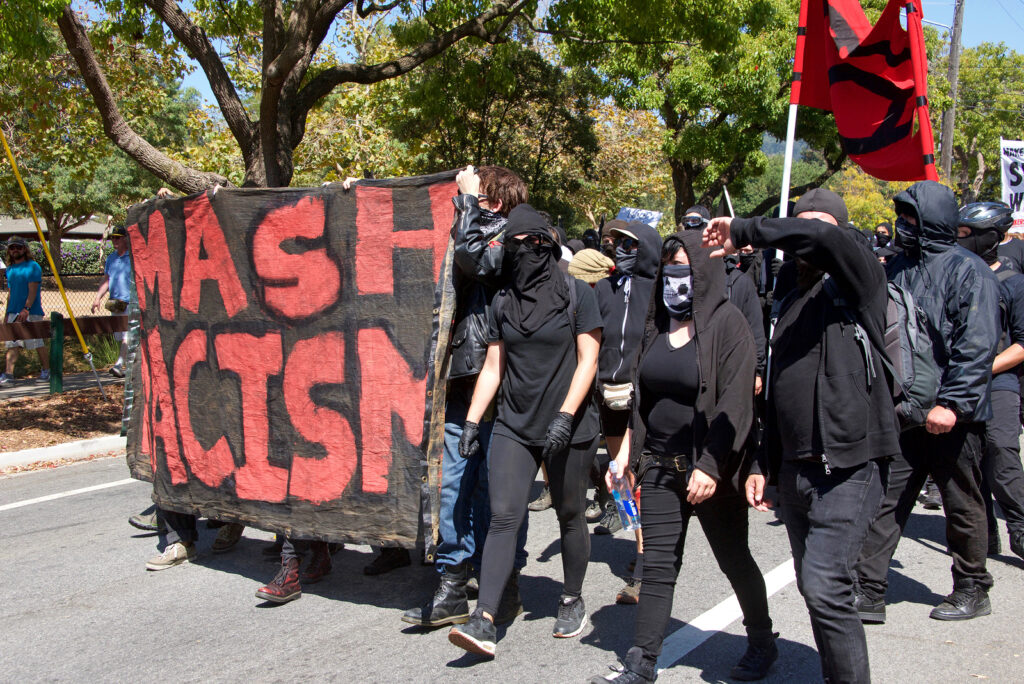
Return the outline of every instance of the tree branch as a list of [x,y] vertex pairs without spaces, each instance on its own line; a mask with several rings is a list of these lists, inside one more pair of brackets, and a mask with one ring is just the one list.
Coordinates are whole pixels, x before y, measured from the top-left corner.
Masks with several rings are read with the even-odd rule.
[[534,32],[563,38],[570,41],[590,45],[616,44],[637,45],[676,45],[688,47],[692,47],[693,43],[688,41],[672,40],[667,39],[655,40],[639,40],[624,38],[613,38],[593,39],[570,33],[563,31],[544,29],[536,26],[531,23],[529,27]]
[[365,18],[374,13],[387,12],[393,9],[399,5],[402,0],[396,0],[382,5],[378,5],[373,2],[365,3],[364,0],[357,0],[357,13],[361,18]]
[[204,173],[188,168],[156,149],[129,126],[120,112],[106,77],[96,57],[85,29],[69,5],[65,5],[58,21],[58,26],[66,44],[80,71],[100,114],[106,135],[121,149],[154,175],[177,188],[188,193],[197,192],[216,184],[227,184],[226,178],[212,173]]
[[195,25],[173,0],[143,0],[168,27],[172,33],[194,59],[199,63],[205,74],[227,124],[240,147],[247,165],[249,161],[248,156],[252,151],[255,132],[254,127],[219,56],[203,30]]
[[[295,116],[304,118],[310,109],[337,86],[344,83],[372,84],[405,74],[429,59],[441,53],[455,43],[467,37],[474,36],[490,43],[500,42],[502,35],[487,30],[486,23],[498,17],[513,17],[525,10],[526,0],[500,0],[487,10],[435,38],[425,41],[403,56],[387,62],[372,65],[344,64],[327,69],[315,77],[298,92],[294,108]],[[502,26],[502,30],[508,25],[506,21]]]

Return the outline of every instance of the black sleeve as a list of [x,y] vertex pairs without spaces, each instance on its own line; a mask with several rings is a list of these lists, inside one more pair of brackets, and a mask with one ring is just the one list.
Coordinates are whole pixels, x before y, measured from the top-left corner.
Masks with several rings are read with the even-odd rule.
[[741,312],[748,323],[753,337],[756,356],[756,375],[763,375],[765,365],[766,343],[763,320],[760,304],[756,290],[752,281],[744,275],[735,280],[731,290],[731,301]]
[[488,309],[487,318],[487,335],[486,340],[489,344],[502,340],[501,323],[498,319],[500,309],[504,302],[498,303],[506,296],[504,292],[499,292],[493,297],[492,304]]
[[734,219],[731,224],[732,243],[738,248],[750,244],[756,247],[774,247],[796,256],[827,273],[834,279],[847,303],[853,309],[862,310],[875,300],[880,290],[886,287],[885,273],[877,259],[861,238],[850,229],[838,227],[820,220],[795,218],[769,219],[760,217],[749,219]]
[[503,256],[503,235],[489,236],[484,234],[480,220],[480,210],[477,198],[471,195],[460,194],[453,199],[456,210],[456,223],[454,227],[454,261],[463,274],[489,285],[498,285]]
[[1016,275],[1011,277],[1002,283],[1004,294],[1008,295],[1006,302],[1007,314],[1007,330],[1009,334],[1009,339],[1011,344],[1015,343],[1024,346],[1024,276]]
[[999,322],[998,282],[994,274],[985,267],[967,262],[956,275],[957,286],[950,291],[946,306],[958,314],[950,317],[952,328],[949,338],[949,358],[941,379],[936,403],[951,409],[961,416],[972,416],[987,396],[987,389],[991,376],[992,363],[1001,334]]
[[592,287],[581,281],[573,279],[573,285],[576,289],[576,336],[604,328],[596,297]]

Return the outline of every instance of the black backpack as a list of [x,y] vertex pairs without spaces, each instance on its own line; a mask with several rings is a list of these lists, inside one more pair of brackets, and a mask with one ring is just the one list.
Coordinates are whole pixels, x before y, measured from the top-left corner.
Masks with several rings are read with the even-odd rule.
[[890,388],[900,425],[903,430],[925,424],[927,413],[935,404],[942,375],[934,359],[932,341],[927,331],[927,319],[909,291],[892,282],[887,283],[888,300],[883,350],[875,350],[866,331],[843,299],[835,282],[826,274],[823,286],[831,298],[835,307],[843,312],[848,324],[854,326],[854,335],[864,355],[869,386],[873,378],[873,355],[878,352],[890,381]]

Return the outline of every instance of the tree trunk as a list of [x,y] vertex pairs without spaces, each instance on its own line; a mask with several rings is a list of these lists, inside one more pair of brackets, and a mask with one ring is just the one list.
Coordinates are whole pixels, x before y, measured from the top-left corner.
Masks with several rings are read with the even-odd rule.
[[678,226],[687,209],[695,204],[695,194],[693,188],[695,177],[693,166],[690,162],[684,162],[674,159],[669,160],[675,198],[674,213],[675,211],[674,225]]
[[55,217],[51,215],[44,215],[44,219],[47,227],[47,242],[51,256],[59,274],[63,272],[62,261],[61,242],[63,234],[63,229],[59,224]]

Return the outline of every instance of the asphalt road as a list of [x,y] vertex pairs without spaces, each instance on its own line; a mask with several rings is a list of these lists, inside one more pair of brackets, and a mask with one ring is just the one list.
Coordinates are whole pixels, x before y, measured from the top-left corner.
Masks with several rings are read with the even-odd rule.
[[[529,563],[521,581],[526,613],[499,634],[497,658],[484,662],[448,644],[446,630],[420,631],[399,621],[402,610],[418,603],[434,589],[434,569],[416,564],[381,577],[365,577],[360,570],[373,556],[369,547],[347,547],[335,557],[335,570],[328,580],[307,588],[301,600],[275,607],[254,599],[254,593],[277,569],[259,553],[271,535],[251,529],[231,554],[215,555],[208,551],[215,533],[202,527],[197,562],[154,574],[143,567],[160,540],[128,526],[127,517],[149,505],[147,484],[128,481],[123,459],[112,458],[0,479],[0,681],[144,681],[265,682],[311,680],[378,682],[584,682],[626,651],[631,641],[635,608],[612,603],[633,550],[627,535],[593,538],[592,559],[583,593],[592,624],[579,639],[555,640],[550,636],[562,573],[553,511],[530,514]],[[930,621],[928,611],[952,588],[940,514],[917,509],[892,565],[888,624],[867,628],[875,682],[1024,682],[1024,590],[1024,562],[1007,553],[991,560],[993,615],[959,624]],[[717,568],[697,523],[691,526],[677,592],[660,682],[727,681],[728,671],[745,649],[742,625],[717,606],[733,593]],[[762,570],[782,587],[769,598],[782,655],[766,682],[821,681],[805,607],[784,566],[790,557],[784,529],[772,516],[751,513],[750,544]],[[18,506],[34,499],[112,483],[107,487]]]

